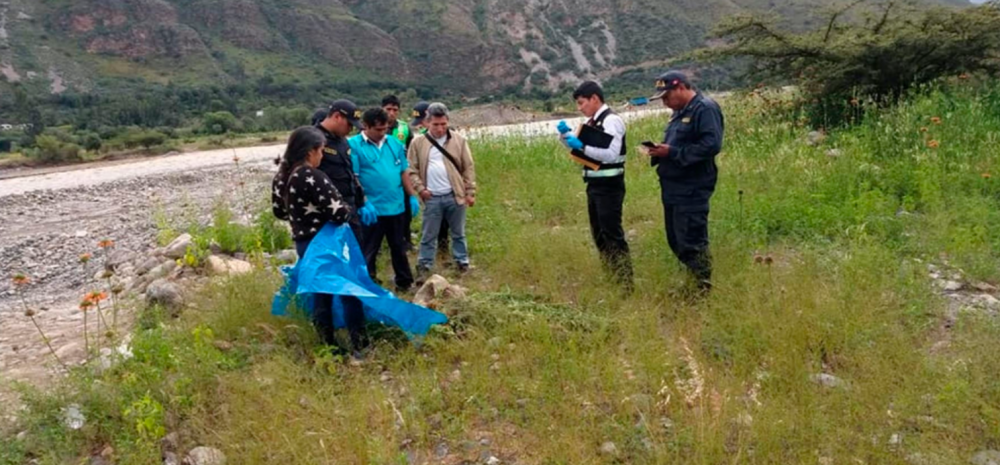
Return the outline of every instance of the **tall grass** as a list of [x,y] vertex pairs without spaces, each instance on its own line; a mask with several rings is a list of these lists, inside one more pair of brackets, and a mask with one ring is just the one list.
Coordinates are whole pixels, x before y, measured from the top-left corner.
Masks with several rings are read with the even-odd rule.
[[[470,214],[469,235],[476,271],[461,281],[474,291],[467,301],[444,303],[453,323],[415,346],[388,331],[363,367],[350,366],[319,345],[306,322],[266,315],[277,278],[271,271],[213,283],[180,321],[163,324],[153,315],[135,337],[136,357],[101,375],[85,374],[54,393],[28,395],[27,438],[0,451],[0,463],[18,463],[29,458],[54,464],[113,445],[118,463],[158,463],[157,430],[136,425],[161,423],[164,431],[179,431],[184,447],[206,444],[222,448],[232,463],[483,463],[492,454],[507,463],[901,463],[916,453],[955,464],[1000,440],[1000,355],[994,346],[1000,331],[995,315],[969,311],[948,331],[946,350],[929,350],[944,337],[940,328],[946,303],[928,283],[926,263],[947,261],[977,279],[998,280],[1000,191],[990,173],[1000,155],[1000,90],[964,83],[956,86],[928,89],[896,108],[873,112],[860,126],[832,133],[820,147],[804,143],[806,129],[759,96],[736,96],[724,102],[728,136],[710,222],[717,286],[709,298],[693,302],[677,295],[686,276],[666,247],[656,174],[637,155],[629,159],[625,213],[636,269],[637,293],[623,297],[603,274],[589,237],[581,176],[555,140],[483,140],[473,145],[481,187],[479,201]],[[58,425],[59,406],[79,402],[91,421],[82,431],[67,432]],[[657,139],[664,121],[646,120],[630,125],[629,141]],[[838,377],[840,387],[823,387],[810,380],[820,372]],[[773,264],[755,263],[755,253],[771,256]],[[617,453],[601,453],[602,444],[611,441]]]

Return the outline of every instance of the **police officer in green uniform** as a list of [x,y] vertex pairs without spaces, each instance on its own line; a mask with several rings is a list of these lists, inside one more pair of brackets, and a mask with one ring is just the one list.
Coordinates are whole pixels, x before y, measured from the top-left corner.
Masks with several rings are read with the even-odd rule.
[[656,168],[660,182],[668,244],[677,258],[686,265],[696,279],[700,290],[710,291],[712,271],[708,230],[709,202],[717,183],[718,171],[715,159],[723,147],[724,117],[718,104],[694,88],[686,75],[678,71],[669,71],[659,77],[656,83],[657,93],[649,100],[662,100],[673,112],[665,131],[663,142],[650,148],[651,165]]

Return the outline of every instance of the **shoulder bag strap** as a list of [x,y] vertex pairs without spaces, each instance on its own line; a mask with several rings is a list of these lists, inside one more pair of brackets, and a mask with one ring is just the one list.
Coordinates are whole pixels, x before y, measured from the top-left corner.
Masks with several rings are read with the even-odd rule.
[[[453,165],[460,173],[462,170],[460,166],[452,155],[432,137],[428,131],[425,136],[429,142],[443,154]],[[449,138],[450,140],[450,133]]]

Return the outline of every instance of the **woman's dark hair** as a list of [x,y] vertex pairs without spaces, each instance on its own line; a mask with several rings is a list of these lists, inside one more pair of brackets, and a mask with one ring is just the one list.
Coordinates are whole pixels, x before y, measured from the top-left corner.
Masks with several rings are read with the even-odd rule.
[[387,112],[381,108],[372,108],[365,111],[362,117],[362,121],[366,127],[373,127],[384,123],[388,125],[389,117]]
[[573,100],[582,97],[588,99],[596,95],[602,103],[605,101],[603,90],[597,82],[593,81],[585,81],[573,92]]
[[274,162],[279,165],[277,176],[281,183],[280,195],[287,208],[288,202],[289,179],[294,170],[305,163],[310,151],[323,146],[325,142],[325,137],[319,130],[313,127],[304,126],[297,129],[290,136],[286,150],[283,156]]

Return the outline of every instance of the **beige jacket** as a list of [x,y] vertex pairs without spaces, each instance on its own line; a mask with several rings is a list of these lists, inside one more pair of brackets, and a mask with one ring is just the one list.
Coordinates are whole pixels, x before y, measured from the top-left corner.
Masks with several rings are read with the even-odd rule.
[[[472,155],[467,142],[463,136],[451,131],[451,137],[444,145],[445,150],[458,162],[460,169],[455,167],[451,161],[445,159],[445,164],[449,179],[458,204],[464,205],[467,197],[476,195],[475,169]],[[430,150],[434,145],[423,135],[416,135],[412,141],[407,154],[409,165],[408,173],[410,177],[414,191],[420,194],[426,187],[427,171],[429,163]]]

